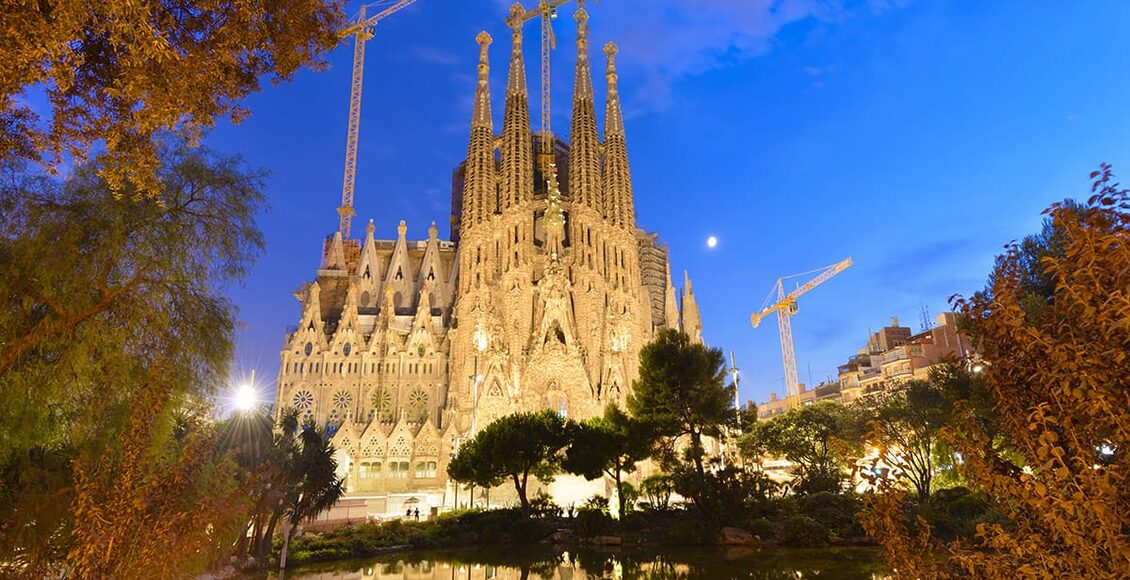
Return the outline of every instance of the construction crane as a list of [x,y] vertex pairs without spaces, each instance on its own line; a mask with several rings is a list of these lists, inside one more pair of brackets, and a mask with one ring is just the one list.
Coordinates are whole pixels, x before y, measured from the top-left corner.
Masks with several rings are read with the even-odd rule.
[[[785,373],[788,406],[794,405],[799,391],[794,347],[790,318],[798,312],[797,299],[842,271],[852,265],[853,261],[849,257],[831,266],[783,277],[778,279],[764,302],[760,311],[751,315],[751,322],[754,328],[758,327],[762,319],[773,312],[777,313],[782,356]],[[819,272],[817,276],[787,294],[784,289],[784,281]],[[776,302],[770,304],[776,291]]]
[[[557,8],[572,0],[540,0],[537,6],[524,12],[512,9],[508,24],[514,28],[520,28],[527,20],[541,16],[541,138],[539,156],[539,163],[544,173],[549,174],[553,172],[554,160],[552,145],[550,98],[550,64],[551,52],[557,45],[551,22],[557,15]],[[583,0],[577,1],[583,8]],[[520,9],[519,4],[514,5]]]
[[[365,42],[373,37],[373,29],[379,21],[414,3],[417,0],[399,0],[375,15],[366,17],[366,5],[362,3],[357,20],[353,24],[338,32],[342,39],[351,36],[355,38],[345,163],[341,206],[337,209],[340,217],[339,231],[343,239],[349,239],[351,234],[351,222],[355,212],[353,205],[360,118],[364,63]],[[389,4],[387,1],[369,4]]]

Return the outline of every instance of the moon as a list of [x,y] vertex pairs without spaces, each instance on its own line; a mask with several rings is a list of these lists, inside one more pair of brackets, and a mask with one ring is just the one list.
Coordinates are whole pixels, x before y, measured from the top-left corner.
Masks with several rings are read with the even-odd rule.
[[715,248],[718,243],[718,239],[712,235],[707,238],[706,243],[708,248]]

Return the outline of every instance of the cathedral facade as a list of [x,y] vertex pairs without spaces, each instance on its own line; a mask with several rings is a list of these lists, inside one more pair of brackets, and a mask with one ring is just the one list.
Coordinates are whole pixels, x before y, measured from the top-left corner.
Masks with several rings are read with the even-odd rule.
[[578,53],[569,144],[554,139],[553,155],[537,159],[536,148],[545,136],[531,132],[520,23],[513,26],[502,130],[497,134],[492,121],[487,32],[480,33],[478,71],[466,162],[455,171],[450,242],[442,240],[433,222],[424,240],[408,240],[408,226],[401,220],[396,240],[376,240],[371,220],[363,240],[343,239],[340,232],[325,241],[318,276],[294,294],[303,305],[300,323],[288,332],[282,353],[275,408],[297,408],[304,422],[331,423],[350,499],[367,501],[367,513],[403,513],[403,506],[454,506],[458,492],[446,479],[446,463],[459,444],[495,419],[509,413],[553,409],[570,418],[583,419],[599,414],[608,403],[623,403],[638,372],[639,350],[661,328],[678,328],[700,339],[701,325],[689,278],[678,301],[666,252],[656,236],[637,228],[613,45],[604,46],[607,97],[603,140],[597,131],[586,13],[582,7],[576,12]]

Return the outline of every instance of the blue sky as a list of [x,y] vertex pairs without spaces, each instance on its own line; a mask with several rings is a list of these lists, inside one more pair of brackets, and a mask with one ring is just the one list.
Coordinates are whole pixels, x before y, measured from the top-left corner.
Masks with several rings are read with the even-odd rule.
[[[762,401],[785,385],[775,323],[751,329],[748,319],[778,277],[823,266],[851,255],[856,265],[803,298],[793,324],[800,381],[819,383],[893,315],[917,331],[921,310],[944,311],[948,295],[980,289],[1001,245],[1038,230],[1042,208],[1066,196],[1086,195],[1089,171],[1103,161],[1130,172],[1130,52],[1121,41],[1130,18],[1130,3],[1117,0],[1056,1],[830,0],[605,0],[589,6],[594,52],[609,39],[621,44],[618,60],[639,225],[662,235],[676,273],[690,269],[709,344],[734,351],[743,373],[741,398]],[[422,0],[381,23],[367,49],[354,230],[373,217],[379,236],[394,237],[397,221],[407,219],[410,238],[424,238],[433,219],[446,234],[452,170],[465,155],[477,53],[474,36],[484,28],[494,36],[491,78],[496,126],[500,126],[509,34],[503,20],[506,2]],[[300,308],[290,292],[315,275],[322,238],[336,228],[342,173],[352,50],[348,43],[330,55],[330,71],[301,73],[291,82],[266,88],[247,102],[253,115],[240,126],[220,125],[207,142],[272,172],[267,192],[272,209],[260,219],[269,246],[244,286],[231,291],[241,316],[236,373],[257,369],[257,383],[272,389],[284,328],[297,322]],[[559,47],[553,59],[554,128],[567,131],[575,54],[574,5],[567,5],[556,22]],[[526,43],[530,91],[537,95],[536,23],[528,24]],[[598,99],[603,103],[603,78],[597,74]],[[711,251],[704,242],[712,234],[720,241]]]

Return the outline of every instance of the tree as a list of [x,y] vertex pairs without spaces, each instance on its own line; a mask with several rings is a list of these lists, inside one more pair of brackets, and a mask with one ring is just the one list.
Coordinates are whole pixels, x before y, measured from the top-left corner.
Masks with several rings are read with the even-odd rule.
[[452,480],[484,487],[493,487],[508,479],[512,482],[519,498],[522,517],[529,517],[530,505],[527,495],[528,480],[531,475],[543,482],[549,482],[560,469],[561,459],[560,452],[569,442],[569,425],[558,413],[548,410],[535,413],[519,413],[502,417],[489,424],[461,446],[446,468]]
[[170,394],[157,372],[152,372],[131,405],[130,427],[122,436],[121,450],[109,446],[96,462],[77,460],[74,465],[74,499],[71,505],[71,543],[66,564],[75,578],[109,578],[174,577],[221,559],[240,534],[248,498],[234,477],[235,465],[230,459],[215,454],[216,433],[205,417],[195,417],[180,442],[170,437],[172,425],[160,420]]
[[936,471],[935,455],[941,441],[940,432],[949,422],[951,411],[949,402],[940,389],[928,381],[913,380],[886,391],[873,394],[859,401],[858,405],[867,423],[869,442],[879,446],[879,460],[893,468],[896,477],[904,477],[913,487],[920,503],[928,500]]
[[739,444],[745,456],[758,458],[764,453],[783,457],[797,466],[792,487],[795,492],[804,494],[825,491],[838,492],[842,490],[848,465],[856,450],[852,442],[854,417],[851,409],[835,402],[820,402],[790,409],[784,414],[770,420],[756,423],[742,435]]
[[[128,178],[146,195],[160,192],[160,151],[153,138],[160,131],[175,130],[191,137],[212,126],[220,116],[239,122],[247,113],[238,102],[259,89],[260,78],[267,75],[273,83],[288,79],[303,65],[321,66],[320,57],[338,43],[343,18],[340,3],[321,0],[255,0],[240,2],[154,0],[149,2],[58,0],[47,2],[20,1],[3,3],[0,13],[6,32],[0,51],[0,148],[8,155],[55,164],[66,157],[81,159],[97,144],[107,153],[99,158],[98,172],[112,190],[122,191]],[[44,90],[51,112],[44,121],[24,97],[32,90]]]
[[[0,531],[0,562],[20,562],[29,575],[58,562],[80,542],[106,535],[83,535],[72,528],[83,494],[97,495],[98,486],[111,484],[115,466],[130,465],[139,481],[159,481],[163,469],[187,478],[192,472],[203,477],[223,461],[203,452],[193,438],[208,442],[212,436],[202,432],[173,447],[172,412],[193,406],[225,380],[235,324],[234,308],[219,290],[242,279],[263,243],[254,218],[262,206],[262,174],[244,168],[241,161],[202,149],[188,151],[171,138],[161,144],[160,193],[151,199],[123,200],[114,195],[94,164],[79,165],[65,182],[29,172],[26,165],[7,161],[0,167],[0,291],[0,407]],[[178,536],[188,545],[204,528],[193,528]],[[178,468],[172,467],[185,453],[199,455]],[[138,413],[155,424],[135,427]],[[147,451],[133,457],[125,452],[147,445]],[[81,471],[86,478],[86,489],[73,477]],[[166,500],[156,496],[149,500],[155,506]],[[186,559],[178,565],[190,567],[196,560]],[[123,522],[136,514],[120,514]],[[64,514],[57,506],[71,506]]]
[[280,569],[285,568],[289,543],[301,522],[314,518],[331,508],[344,493],[343,480],[336,475],[337,463],[327,432],[308,425],[299,435],[299,444],[290,454],[287,476],[283,482],[285,491],[281,505],[285,525],[283,529],[283,540],[280,558]]
[[622,520],[627,510],[623,474],[634,472],[636,464],[649,456],[651,451],[651,426],[627,415],[614,404],[610,404],[605,408],[604,415],[579,424],[573,428],[563,464],[565,470],[592,480],[606,474],[614,483],[618,500],[618,515]]
[[685,436],[689,444],[685,452],[686,458],[693,464],[695,472],[701,482],[705,477],[705,449],[703,443],[704,437],[721,438],[725,428],[736,424],[736,412],[732,405],[734,398],[734,386],[725,384],[724,358],[720,349],[709,348],[690,339],[686,334],[668,329],[661,332],[654,341],[642,347],[640,355],[640,375],[633,385],[633,393],[628,398],[628,408],[633,417],[653,426],[657,435],[674,439]]
[[[975,545],[935,545],[925,525],[912,537],[899,509],[897,492],[870,497],[871,514],[864,522],[869,532],[881,540],[891,566],[904,574],[936,578],[971,576],[986,578],[1035,577],[1092,578],[1122,577],[1130,567],[1130,541],[1126,534],[1130,500],[1130,464],[1125,455],[1130,446],[1130,346],[1130,194],[1115,182],[1108,164],[1093,173],[1092,196],[1082,205],[1055,204],[1046,211],[1054,231],[1060,232],[1059,250],[1038,256],[1039,269],[1052,284],[1041,300],[1031,300],[1032,255],[1024,244],[1010,244],[997,262],[986,291],[954,303],[966,318],[978,350],[987,363],[982,380],[994,407],[999,429],[1028,468],[1024,470],[995,450],[968,403],[955,404],[954,426],[942,433],[963,456],[965,475],[970,484],[996,499],[1002,522],[978,525]],[[933,557],[940,550],[948,554],[948,561]]]

